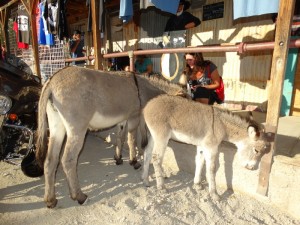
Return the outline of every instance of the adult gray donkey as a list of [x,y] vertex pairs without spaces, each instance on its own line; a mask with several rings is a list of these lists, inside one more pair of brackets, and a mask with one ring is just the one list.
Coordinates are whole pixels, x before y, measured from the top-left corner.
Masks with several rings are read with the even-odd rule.
[[[143,111],[143,117],[140,124],[142,137],[142,146],[146,147],[144,153],[144,168],[142,178],[146,186],[149,186],[149,165],[152,158],[155,172],[158,190],[164,188],[164,181],[162,169],[162,161],[167,146],[170,139],[197,146],[196,165],[194,183],[200,185],[201,172],[205,161],[209,187],[210,196],[215,200],[220,200],[216,191],[215,174],[216,161],[218,154],[219,146],[222,141],[227,141],[236,145],[243,166],[249,169],[253,169],[263,153],[266,151],[268,143],[264,140],[264,136],[258,128],[260,127],[253,121],[248,121],[225,110],[179,97],[166,95],[161,95],[148,102]],[[147,130],[147,126],[151,134],[148,144]]]
[[[56,207],[57,201],[55,194],[55,175],[64,139],[66,140],[65,145],[64,152],[61,159],[63,168],[67,178],[71,198],[82,204],[86,201],[87,197],[81,190],[78,179],[77,170],[77,163],[79,154],[83,146],[86,133],[88,129],[95,130],[108,128],[127,120],[128,128],[128,142],[130,150],[130,162],[136,161],[136,155],[135,151],[136,143],[136,132],[139,122],[141,109],[149,100],[158,95],[164,93],[175,94],[184,93],[181,87],[163,80],[138,76],[132,73],[124,73],[120,74],[103,72],[79,67],[66,67],[55,74],[43,87],[39,102],[38,123],[38,133],[36,158],[40,165],[44,167],[45,181],[45,194],[44,199],[48,208]],[[47,149],[48,136],[47,130],[49,127],[49,141]]]

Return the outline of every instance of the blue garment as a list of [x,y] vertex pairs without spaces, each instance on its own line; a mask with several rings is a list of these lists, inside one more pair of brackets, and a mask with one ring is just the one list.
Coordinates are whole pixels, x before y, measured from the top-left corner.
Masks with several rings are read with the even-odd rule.
[[242,17],[247,17],[272,13],[277,13],[279,8],[279,0],[273,0],[269,1],[261,0],[235,0],[233,1],[234,7],[234,19],[236,19]]
[[119,18],[123,20],[123,23],[127,23],[128,22],[132,19],[133,15],[133,7],[132,0],[121,0],[120,3],[120,7]]
[[55,39],[53,34],[49,33],[47,27],[45,18],[43,16],[45,8],[45,4],[44,3],[40,3],[39,6],[39,11],[40,15],[39,24],[40,25],[39,30],[38,43],[42,45],[54,45],[55,43],[54,39]]
[[179,0],[150,0],[148,1],[152,3],[156,6],[155,7],[163,11],[170,12],[168,13],[176,14],[177,12],[177,11],[179,4]]
[[147,71],[147,69],[148,65],[152,65],[152,62],[150,58],[144,58],[144,60],[142,64],[137,61],[135,63],[135,68],[137,73],[146,73]]

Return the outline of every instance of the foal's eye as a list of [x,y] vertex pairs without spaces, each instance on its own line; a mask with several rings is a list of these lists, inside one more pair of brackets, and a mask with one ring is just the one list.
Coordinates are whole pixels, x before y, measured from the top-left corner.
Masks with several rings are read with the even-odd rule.
[[254,152],[257,154],[260,152],[258,150],[254,148]]

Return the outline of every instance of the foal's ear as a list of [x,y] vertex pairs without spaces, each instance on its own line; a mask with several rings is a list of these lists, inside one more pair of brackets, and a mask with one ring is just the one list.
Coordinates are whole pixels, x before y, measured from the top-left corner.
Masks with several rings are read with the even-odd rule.
[[257,140],[260,135],[260,134],[256,126],[254,126],[250,125],[248,128],[248,134],[251,139],[256,140]]

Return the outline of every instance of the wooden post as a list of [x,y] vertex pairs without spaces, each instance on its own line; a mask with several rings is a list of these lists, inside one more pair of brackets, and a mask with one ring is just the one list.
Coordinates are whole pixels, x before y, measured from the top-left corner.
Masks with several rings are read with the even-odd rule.
[[282,97],[283,84],[284,80],[290,39],[291,25],[294,12],[295,2],[297,0],[281,0],[280,3],[277,21],[276,26],[275,43],[272,61],[272,66],[271,71],[269,92],[268,99],[268,105],[266,121],[266,131],[271,139],[271,147],[270,152],[264,155],[261,162],[257,192],[262,195],[267,195],[268,188],[269,182],[269,177],[274,153],[276,149],[274,143],[276,140],[276,134],[275,139],[271,137],[277,133],[278,122]]
[[5,44],[6,51],[8,51],[7,41],[6,32],[6,20],[7,18],[6,13],[7,11],[5,7],[4,9],[0,11],[0,22],[1,28],[3,35],[4,39],[4,43],[1,44]]
[[102,63],[101,48],[101,37],[99,27],[99,1],[95,0],[91,0],[92,22],[93,41],[94,48],[94,52],[95,60],[94,67],[96,70],[103,69],[102,66],[101,61]]
[[39,56],[38,37],[37,37],[38,35],[36,23],[36,19],[35,14],[37,5],[39,1],[37,0],[32,0],[34,1],[30,1],[30,9],[29,7],[30,16],[31,30],[32,36],[32,44],[33,54],[35,62],[35,72],[41,79],[40,65]]

